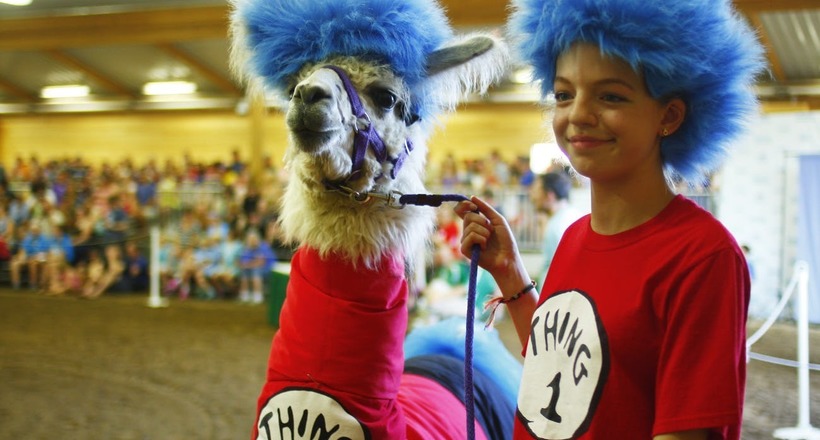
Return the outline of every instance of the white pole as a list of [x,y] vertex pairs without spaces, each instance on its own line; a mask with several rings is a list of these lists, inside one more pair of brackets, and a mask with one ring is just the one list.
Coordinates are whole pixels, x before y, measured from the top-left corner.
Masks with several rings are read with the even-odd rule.
[[809,319],[808,286],[809,268],[806,262],[800,261],[795,264],[800,270],[798,286],[797,306],[798,346],[798,401],[799,407],[797,427],[776,429],[773,436],[781,439],[796,440],[820,440],[820,431],[812,426],[810,422],[810,412],[809,408],[810,400],[809,367]]
[[167,307],[168,303],[167,299],[161,297],[160,292],[160,282],[159,278],[160,268],[160,230],[158,224],[153,224],[150,229],[150,288],[148,306],[154,308]]

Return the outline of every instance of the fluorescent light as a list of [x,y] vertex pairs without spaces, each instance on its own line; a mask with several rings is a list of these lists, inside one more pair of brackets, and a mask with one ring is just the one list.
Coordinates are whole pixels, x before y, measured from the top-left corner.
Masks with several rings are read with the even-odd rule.
[[60,86],[47,86],[42,88],[40,95],[43,98],[48,99],[81,97],[88,96],[90,92],[89,86],[85,85],[62,85]]
[[192,82],[184,81],[163,81],[161,82],[149,82],[144,84],[142,90],[144,95],[169,95],[192,94],[197,90],[197,84]]
[[25,6],[31,4],[32,0],[0,0],[0,3],[9,4],[9,5],[18,6]]

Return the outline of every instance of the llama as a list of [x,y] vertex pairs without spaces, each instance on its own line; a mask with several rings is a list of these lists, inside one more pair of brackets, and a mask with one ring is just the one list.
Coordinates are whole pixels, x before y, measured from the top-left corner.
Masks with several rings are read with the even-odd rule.
[[[456,38],[436,0],[233,0],[231,63],[253,94],[265,88],[289,96],[286,118],[290,141],[284,158],[291,176],[282,200],[280,221],[287,239],[300,245],[293,258],[287,296],[269,358],[267,380],[260,395],[253,438],[402,439],[466,438],[463,395],[457,357],[434,355],[452,351],[442,337],[457,339],[458,331],[443,327],[417,339],[415,354],[427,355],[405,360],[403,354],[408,318],[408,283],[435,227],[432,208],[400,204],[400,195],[424,193],[426,140],[439,114],[452,110],[468,92],[482,92],[502,75],[507,61],[506,47],[499,39],[479,33]],[[517,364],[506,368],[503,346],[497,343],[497,350],[476,348],[477,407],[476,438],[504,438],[510,435],[514,406],[514,385],[498,386],[515,377]]]

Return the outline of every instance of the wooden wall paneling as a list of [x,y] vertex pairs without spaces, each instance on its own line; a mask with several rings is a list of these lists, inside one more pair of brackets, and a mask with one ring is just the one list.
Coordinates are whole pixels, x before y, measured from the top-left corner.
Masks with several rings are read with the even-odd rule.
[[[284,117],[280,111],[269,110],[260,128],[254,128],[251,115],[241,116],[229,111],[169,112],[79,114],[13,115],[2,118],[4,128],[0,133],[0,157],[7,167],[19,156],[26,158],[35,155],[42,161],[50,159],[81,156],[90,163],[116,162],[129,157],[138,165],[152,159],[162,162],[168,159],[180,161],[187,152],[200,162],[229,161],[232,149],[238,149],[245,161],[260,154],[271,157],[275,165],[280,167],[288,140]],[[437,162],[451,152],[459,159],[487,157],[493,150],[498,150],[506,161],[529,153],[531,144],[551,140],[551,131],[543,109],[533,104],[469,104],[443,119],[429,140],[430,161]],[[254,131],[262,139],[260,152],[253,153]]]
[[[33,155],[42,160],[81,156],[90,163],[115,162],[129,158],[140,164],[152,159],[162,162],[168,159],[180,162],[184,154],[189,153],[198,161],[210,162],[219,160],[228,161],[232,150],[237,148],[246,160],[250,155],[250,118],[239,116],[232,112],[174,112],[165,113],[13,116],[5,118],[6,129],[2,134],[2,161],[8,166],[19,156],[27,158]],[[281,113],[275,112],[267,116],[265,137],[267,141],[263,154],[272,156],[275,164],[280,165],[287,138]]]
[[552,140],[552,130],[548,123],[545,110],[535,104],[468,104],[446,118],[443,125],[432,136],[429,143],[429,161],[434,164],[440,161],[450,152],[458,159],[488,157],[493,150],[498,150],[503,159],[509,161],[520,155],[528,155],[530,148],[534,143]]

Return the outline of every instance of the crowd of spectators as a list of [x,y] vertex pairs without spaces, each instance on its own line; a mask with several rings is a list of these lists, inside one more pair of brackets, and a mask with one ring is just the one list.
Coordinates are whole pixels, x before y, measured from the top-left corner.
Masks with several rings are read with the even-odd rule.
[[534,174],[530,167],[530,160],[528,156],[517,156],[511,161],[504,160],[499,151],[495,150],[485,157],[472,157],[459,160],[451,153],[446,154],[442,160],[431,164],[427,182],[429,187],[437,187],[448,190],[476,194],[490,193],[508,189],[526,191],[534,178]]
[[[276,261],[289,260],[293,250],[281,244],[276,222],[278,203],[287,176],[266,159],[257,179],[252,179],[248,165],[235,149],[225,161],[198,162],[189,155],[160,164],[153,159],[139,165],[128,159],[115,163],[90,164],[81,157],[42,161],[35,156],[17,158],[11,166],[0,168],[0,260],[4,260],[10,284],[16,289],[28,289],[49,294],[94,298],[107,292],[139,292],[149,289],[149,225],[160,225],[161,246],[158,255],[161,292],[183,298],[230,298],[251,303],[263,302],[265,275]],[[506,163],[497,151],[488,156],[458,161],[451,155],[431,165],[427,183],[431,190],[480,194],[489,199],[501,190],[524,195],[533,178],[526,156]]]
[[0,169],[0,260],[6,260],[10,283],[14,289],[28,289],[55,295],[70,294],[94,299],[105,292],[143,292],[149,287],[149,226],[158,225],[161,230],[160,270],[163,294],[182,297],[229,298],[255,303],[263,301],[263,275],[276,260],[290,259],[290,249],[280,244],[276,226],[276,202],[283,187],[283,176],[267,160],[257,181],[252,183],[250,170],[235,150],[226,162],[198,163],[187,154],[178,162],[169,160],[161,165],[152,160],[138,167],[130,160],[93,166],[80,158],[53,160],[41,163],[36,156],[17,159],[11,167]]

